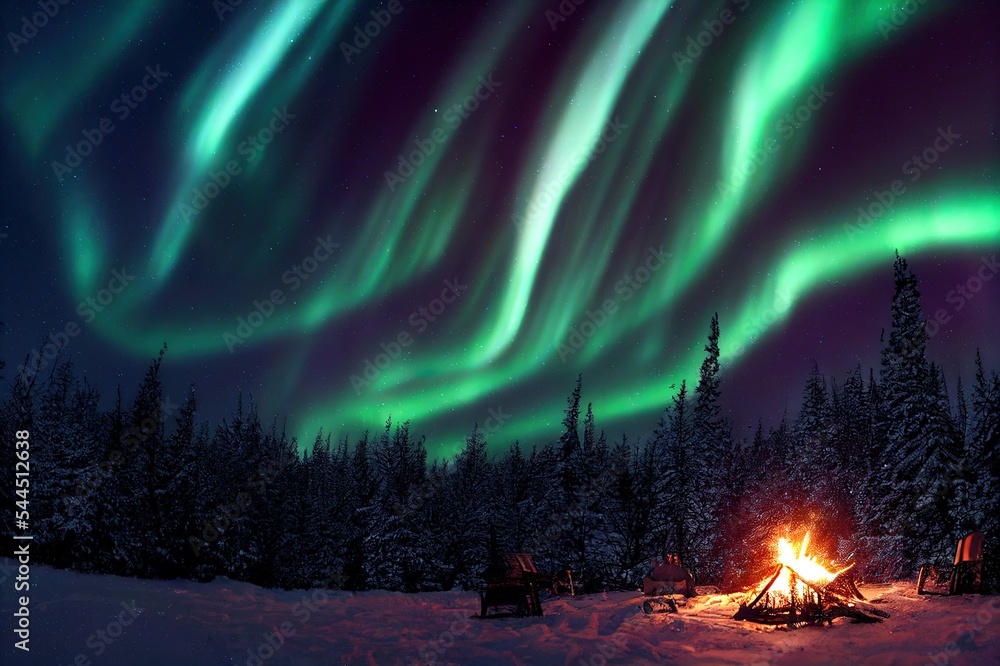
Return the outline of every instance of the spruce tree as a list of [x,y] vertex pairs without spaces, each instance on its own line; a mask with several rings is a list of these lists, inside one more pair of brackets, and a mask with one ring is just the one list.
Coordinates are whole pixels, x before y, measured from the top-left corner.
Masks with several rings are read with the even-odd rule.
[[100,421],[97,407],[99,398],[95,389],[75,377],[71,362],[57,364],[45,388],[38,416],[38,432],[45,434],[35,440],[33,460],[38,473],[33,476],[36,538],[43,560],[59,567],[83,567],[94,555],[97,547],[95,528],[97,506],[91,502],[79,501],[76,491],[76,484],[95,458],[99,447]]
[[970,511],[973,521],[968,527],[982,530],[986,539],[984,546],[984,586],[988,589],[996,589],[1000,584],[1000,487],[1000,376],[995,369],[987,377],[978,348],[975,362],[976,372],[972,395],[971,432],[967,456],[968,466],[976,471],[971,492]]
[[193,385],[189,394],[176,415],[173,432],[167,437],[163,459],[160,467],[161,487],[159,491],[159,504],[164,517],[159,526],[158,542],[163,557],[161,575],[169,578],[194,576],[198,561],[187,539],[198,529],[198,513],[207,479],[203,478],[201,463],[207,451],[207,432],[196,422],[197,402]]
[[656,511],[664,520],[663,550],[656,555],[677,555],[684,562],[693,565],[697,558],[695,539],[700,525],[704,518],[702,504],[698,501],[699,483],[705,478],[706,470],[698,456],[698,448],[695,438],[686,380],[682,381],[655,433],[651,445],[656,449],[659,470],[655,478]]
[[441,489],[427,483],[426,453],[422,440],[413,441],[409,433],[409,422],[404,422],[393,430],[390,417],[375,448],[374,458],[381,483],[371,525],[372,531],[367,535],[365,548],[370,554],[366,567],[366,574],[372,586],[385,589],[400,589],[406,591],[417,591],[426,573],[430,545],[421,533],[421,515],[430,498],[440,493]]
[[814,361],[803,391],[803,402],[793,429],[794,447],[789,475],[799,501],[795,503],[794,523],[800,525],[811,525],[821,529],[814,529],[814,538],[826,539],[823,548],[833,551],[839,536],[847,536],[851,521],[850,510],[841,494],[843,471],[834,443],[835,433],[835,414],[843,409],[843,393],[836,388],[836,382],[831,382],[833,390],[828,394],[825,380]]
[[905,260],[897,252],[894,267],[895,288],[892,300],[890,335],[882,359],[882,387],[884,391],[886,427],[886,473],[881,490],[882,499],[875,508],[883,533],[881,548],[882,558],[889,568],[885,573],[891,576],[903,575],[919,564],[919,552],[915,545],[922,537],[925,528],[916,516],[916,504],[922,500],[923,490],[917,483],[923,464],[929,457],[925,439],[929,406],[928,385],[928,367],[925,355],[927,337],[916,278]]
[[530,499],[533,480],[529,472],[529,462],[522,453],[519,442],[515,441],[501,457],[497,465],[496,472],[491,481],[493,503],[492,510],[494,531],[493,535],[498,552],[491,555],[500,555],[504,552],[524,552],[530,539],[529,525],[533,508]]
[[114,468],[115,483],[113,489],[119,499],[120,512],[114,534],[115,542],[113,551],[119,573],[148,578],[157,575],[166,560],[159,550],[158,535],[164,531],[161,508],[162,494],[161,466],[165,440],[164,420],[162,414],[164,400],[160,370],[165,351],[165,347],[152,362],[126,415],[125,430],[121,440],[120,461]]
[[793,471],[806,477],[799,479],[803,488],[811,485],[817,471],[827,470],[836,471],[832,469],[836,464],[830,441],[834,408],[827,390],[824,376],[819,371],[814,360],[802,395],[803,401],[794,426],[794,434],[796,442],[793,458]]
[[565,520],[570,538],[565,566],[573,570],[575,579],[582,591],[593,591],[606,588],[608,584],[607,545],[607,526],[605,510],[612,477],[607,468],[607,447],[595,438],[596,425],[592,405],[588,404],[585,426],[584,445],[576,452],[574,466],[578,481],[570,490]]
[[445,535],[440,552],[446,555],[447,568],[443,589],[449,589],[456,584],[465,589],[478,589],[483,582],[483,575],[488,559],[490,512],[491,499],[487,494],[489,478],[492,472],[487,453],[487,443],[477,424],[466,439],[464,448],[455,459],[454,469],[446,482],[443,515],[436,517],[440,520]]
[[688,563],[691,568],[701,570],[702,579],[706,581],[716,579],[721,572],[721,563],[717,557],[710,557],[714,549],[712,543],[717,534],[716,525],[719,517],[721,493],[720,474],[731,439],[729,424],[723,416],[720,401],[719,328],[718,313],[711,318],[708,341],[705,347],[706,356],[700,368],[699,379],[696,387],[693,414],[693,430],[696,443],[689,468],[684,472],[692,475],[697,483],[697,491],[694,496],[698,505],[696,511],[699,518],[699,525],[693,534],[691,547],[696,554],[697,561]]
[[344,572],[346,589],[355,590],[368,589],[369,585],[365,566],[368,556],[366,537],[372,530],[372,523],[377,509],[376,500],[380,485],[369,447],[370,432],[365,431],[355,446],[351,456],[350,466],[352,487],[348,526],[347,541],[348,546]]
[[580,482],[579,457],[581,445],[578,429],[582,388],[582,374],[577,377],[575,388],[567,400],[567,406],[562,423],[564,430],[559,440],[559,474],[562,487],[567,496],[571,495],[573,487]]

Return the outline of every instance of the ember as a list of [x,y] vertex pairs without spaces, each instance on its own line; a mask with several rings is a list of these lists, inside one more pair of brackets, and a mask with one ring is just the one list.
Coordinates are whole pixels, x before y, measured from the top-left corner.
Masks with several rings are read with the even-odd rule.
[[747,620],[767,624],[785,624],[791,627],[807,624],[831,623],[835,617],[850,617],[856,622],[881,622],[888,614],[871,606],[856,587],[852,574],[853,564],[834,572],[806,553],[810,537],[807,532],[797,554],[791,542],[784,538],[779,539],[777,546],[777,566],[772,576],[762,582],[750,604],[742,604],[732,619]]

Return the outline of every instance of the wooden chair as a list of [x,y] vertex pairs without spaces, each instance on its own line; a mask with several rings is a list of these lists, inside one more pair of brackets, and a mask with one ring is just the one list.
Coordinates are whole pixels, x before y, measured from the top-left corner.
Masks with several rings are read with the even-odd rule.
[[492,569],[491,576],[481,597],[481,618],[489,617],[488,612],[490,608],[512,607],[513,610],[492,616],[510,615],[529,616],[542,616],[543,614],[538,592],[540,588],[553,587],[554,575],[540,573],[529,554],[521,553],[511,553],[504,556]]
[[929,595],[951,595],[973,593],[979,593],[981,585],[984,535],[977,531],[968,534],[959,540],[956,550],[953,566],[947,578],[947,591],[924,589],[929,578],[933,584],[946,578],[931,565],[921,567],[918,579],[917,589],[918,594]]

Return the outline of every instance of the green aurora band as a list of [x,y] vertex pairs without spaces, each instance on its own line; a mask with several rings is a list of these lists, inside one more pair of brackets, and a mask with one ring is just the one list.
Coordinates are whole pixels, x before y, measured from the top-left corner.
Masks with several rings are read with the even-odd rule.
[[[557,434],[568,378],[599,363],[620,368],[617,382],[587,387],[603,421],[654,413],[668,401],[669,386],[697,375],[710,312],[719,310],[725,364],[735,364],[814,292],[884,269],[893,250],[912,255],[936,248],[995,248],[1000,240],[1000,195],[978,174],[927,183],[861,233],[844,233],[876,176],[845,185],[843,202],[825,202],[807,219],[791,219],[793,228],[811,230],[754,259],[760,278],[753,284],[735,284],[718,302],[682,317],[679,308],[699,287],[699,276],[719,268],[725,248],[755,221],[754,213],[794,174],[826,109],[786,140],[774,131],[777,123],[821,85],[836,91],[837,76],[886,44],[875,25],[893,10],[893,3],[788,2],[735,19],[755,22],[755,30],[721,34],[697,61],[679,67],[673,54],[699,24],[732,1],[684,17],[668,0],[603,3],[577,32],[546,96],[512,190],[496,191],[484,157],[494,147],[504,111],[498,101],[487,100],[393,192],[372,172],[370,193],[352,193],[344,205],[316,207],[332,188],[320,175],[269,166],[293,160],[292,150],[320,151],[277,135],[267,157],[248,167],[221,197],[241,197],[246,210],[271,220],[236,256],[218,256],[233,284],[219,285],[221,305],[200,303],[186,314],[159,315],[156,305],[195,257],[203,262],[224,235],[216,203],[191,217],[177,207],[224,165],[246,135],[266,125],[274,107],[297,111],[325,59],[347,69],[337,47],[369,8],[361,3],[275,0],[254,12],[236,10],[193,76],[163,83],[174,88],[161,123],[175,150],[161,150],[143,167],[164,172],[166,195],[136,223],[138,242],[114,242],[108,228],[110,185],[86,169],[60,185],[58,206],[72,292],[82,300],[126,257],[140,278],[93,327],[107,341],[137,357],[150,356],[166,339],[172,358],[229,355],[222,337],[251,300],[267,293],[293,258],[308,254],[316,234],[302,231],[301,220],[320,218],[344,249],[330,269],[281,308],[236,353],[298,339],[283,349],[261,401],[270,405],[299,404],[289,429],[306,443],[320,430],[353,433],[380,426],[386,418],[438,424],[437,455],[455,452],[471,425],[451,414],[485,414],[532,380],[549,396],[504,426],[502,440],[534,441]],[[302,395],[301,380],[326,340],[352,335],[342,328],[348,319],[397,297],[404,286],[423,285],[427,303],[454,272],[445,262],[476,241],[477,220],[499,218],[498,234],[475,252],[475,274],[456,276],[470,287],[448,313],[358,395],[346,374]],[[119,51],[165,22],[165,2],[122,2],[112,30],[88,31],[80,48],[95,53],[54,80],[29,67],[18,71],[4,95],[25,153],[37,161],[59,151],[76,124],[67,118]],[[481,32],[469,36],[433,95],[444,107],[467,96],[478,77],[497,71],[499,99],[517,83],[505,81],[500,62],[516,59],[524,26],[547,29],[538,8],[512,3],[483,18]],[[587,311],[613,295],[616,280],[641,265],[650,247],[664,247],[670,260],[562,366],[556,349]],[[325,127],[336,139],[374,67],[373,55],[350,64]],[[649,196],[652,181],[668,177],[656,164],[665,149],[700,152],[659,196]],[[394,156],[445,124],[439,109],[427,109],[414,119]],[[694,128],[677,126],[685,104],[710,93],[713,97]],[[736,178],[772,138],[781,149],[752,174]],[[929,3],[902,28],[910,31],[943,10],[942,3]],[[615,119],[625,127],[599,154],[586,158]],[[636,235],[630,225],[635,218],[670,222]],[[353,367],[381,351],[375,338]],[[709,88],[701,76],[718,78]]]

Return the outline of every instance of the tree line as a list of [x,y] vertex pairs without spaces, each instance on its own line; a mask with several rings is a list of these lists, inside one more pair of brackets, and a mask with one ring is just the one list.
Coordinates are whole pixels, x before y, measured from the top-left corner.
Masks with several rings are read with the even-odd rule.
[[[263,422],[254,403],[239,397],[232,414],[214,427],[199,418],[195,388],[179,406],[166,399],[161,379],[162,352],[152,363],[127,405],[118,390],[113,409],[101,409],[99,392],[64,361],[48,377],[16,375],[0,409],[0,432],[9,443],[18,429],[32,432],[30,508],[35,560],[80,571],[153,578],[211,579],[221,575],[270,587],[303,588],[322,585],[352,590],[383,589],[412,591],[480,588],[492,560],[502,552],[532,552],[542,570],[570,569],[582,590],[634,589],[648,573],[651,557],[677,554],[700,582],[732,589],[756,583],[773,568],[772,546],[778,534],[811,532],[815,551],[858,564],[859,576],[867,581],[911,577],[922,563],[950,564],[957,538],[975,528],[986,532],[985,583],[997,588],[998,444],[1000,437],[1000,375],[985,370],[978,353],[970,392],[959,378],[950,392],[940,366],[926,358],[927,335],[915,276],[897,254],[890,331],[882,346],[881,368],[826,378],[815,365],[805,381],[799,413],[765,432],[759,421],[753,439],[737,438],[723,411],[718,316],[711,319],[702,367],[692,388],[682,380],[650,435],[609,440],[598,427],[594,404],[584,404],[582,376],[568,397],[559,441],[543,445],[515,443],[491,456],[484,432],[474,425],[460,453],[451,460],[428,460],[426,439],[412,434],[410,424],[387,421],[382,431],[336,441],[320,432],[309,447],[301,447],[276,420]],[[1,506],[14,507],[13,446],[0,488]],[[14,511],[0,511],[0,527],[14,533]]]

